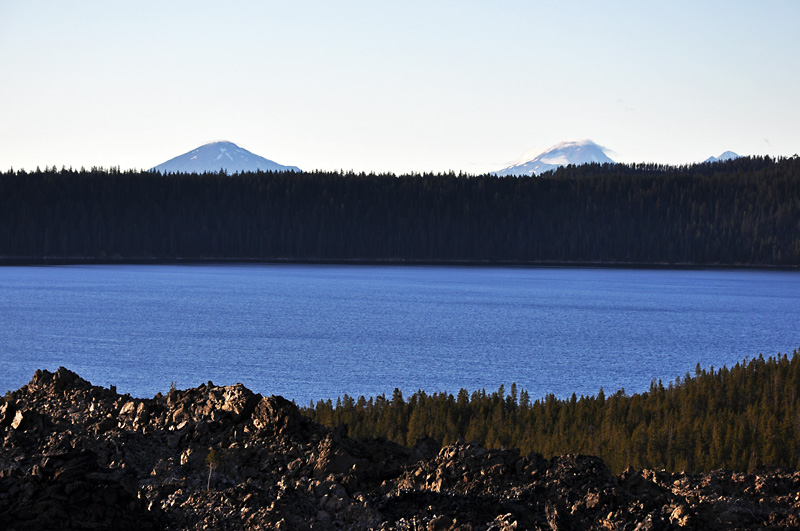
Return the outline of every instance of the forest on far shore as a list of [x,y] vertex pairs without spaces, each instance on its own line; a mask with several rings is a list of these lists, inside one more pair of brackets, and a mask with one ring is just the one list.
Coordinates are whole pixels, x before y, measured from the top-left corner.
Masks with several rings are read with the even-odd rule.
[[342,172],[164,174],[144,171],[45,169],[0,172],[0,259],[6,262],[92,260],[181,260],[414,261],[437,262],[741,265],[797,267],[800,263],[800,158],[749,157],[718,163],[675,167],[650,164],[574,165],[537,177],[497,177],[492,175],[434,174],[391,175]]
[[392,397],[381,396],[356,399],[347,395],[336,400],[321,401],[302,409],[303,413],[318,422],[333,427],[345,427],[350,437],[383,437],[411,447],[421,438],[430,436],[443,444],[453,443],[460,438],[468,442],[477,441],[490,448],[519,448],[523,454],[537,452],[549,457],[570,453],[598,455],[617,474],[628,467],[694,472],[722,469],[749,471],[765,466],[777,466],[800,470],[800,353],[796,349],[792,356],[760,357],[738,363],[733,368],[703,369],[698,365],[695,372],[666,385],[654,380],[647,392],[628,395],[622,390],[607,396],[602,389],[596,396],[559,399],[552,395],[532,401],[528,393],[514,384],[507,390],[503,385],[495,392],[460,390],[457,394],[416,392],[407,398],[396,388]]

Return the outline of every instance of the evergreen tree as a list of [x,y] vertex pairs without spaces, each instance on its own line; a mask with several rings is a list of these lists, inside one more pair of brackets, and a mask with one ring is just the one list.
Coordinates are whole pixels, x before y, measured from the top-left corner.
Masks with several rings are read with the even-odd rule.
[[722,468],[748,470],[767,465],[795,468],[800,464],[800,409],[797,398],[800,390],[800,355],[796,350],[791,357],[757,358],[720,369],[696,367],[694,376],[689,374],[665,388],[661,382],[652,382],[648,392],[629,395],[622,390],[606,397],[602,387],[597,396],[560,399],[551,394],[530,403],[528,392],[513,385],[508,396],[503,385],[495,392],[459,390],[458,394],[416,392],[405,401],[396,389],[390,402],[379,396],[373,401],[360,399],[355,409],[349,396],[337,401],[337,406],[331,415],[331,400],[303,411],[319,422],[334,426],[346,421],[351,433],[361,436],[381,436],[411,446],[422,437],[430,436],[446,444],[460,439],[479,442],[490,447],[517,447],[524,453],[534,451],[548,455],[583,453],[598,455],[614,470],[620,471],[629,466],[694,472]]

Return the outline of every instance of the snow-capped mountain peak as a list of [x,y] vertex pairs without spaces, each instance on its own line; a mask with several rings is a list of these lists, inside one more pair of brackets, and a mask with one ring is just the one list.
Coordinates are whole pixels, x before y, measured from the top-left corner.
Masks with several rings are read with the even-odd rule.
[[230,174],[234,173],[256,171],[302,171],[294,166],[285,166],[255,154],[228,141],[217,141],[205,144],[193,150],[169,160],[152,168],[152,171],[159,171],[165,173],[193,173],[216,172],[223,170]]
[[725,161],[740,158],[741,156],[731,151],[726,151],[718,157],[712,156],[705,160],[704,163],[709,163]]
[[540,154],[533,156],[529,153],[525,155],[514,164],[495,173],[499,176],[520,175],[537,175],[556,168],[560,166],[585,164],[590,163],[615,163],[608,155],[605,148],[587,139],[588,140],[567,141],[556,144]]

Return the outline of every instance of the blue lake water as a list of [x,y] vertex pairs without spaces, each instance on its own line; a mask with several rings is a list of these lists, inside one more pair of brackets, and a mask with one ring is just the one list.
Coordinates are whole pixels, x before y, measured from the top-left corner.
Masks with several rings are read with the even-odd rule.
[[459,388],[496,390],[500,384],[518,383],[535,399],[551,392],[560,397],[595,394],[598,390],[638,392],[647,390],[653,378],[665,383],[694,370],[698,361],[703,367],[732,365],[746,357],[790,353],[800,346],[800,273],[760,271],[379,266],[278,265],[107,266],[0,267],[0,393],[27,384],[35,370],[66,366],[97,385],[116,385],[119,391],[146,398],[168,390],[172,381],[184,389],[212,380],[216,384],[242,383],[261,394],[280,394],[305,406],[312,399],[389,394],[397,387],[407,394],[416,390],[457,392]]

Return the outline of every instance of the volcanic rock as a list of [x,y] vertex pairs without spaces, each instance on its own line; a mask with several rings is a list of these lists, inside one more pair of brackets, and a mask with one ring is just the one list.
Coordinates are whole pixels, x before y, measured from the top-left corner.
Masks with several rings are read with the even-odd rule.
[[800,529],[800,471],[762,470],[752,473],[718,471],[702,475],[631,469],[615,476],[597,456],[565,455],[548,459],[539,454],[520,455],[517,450],[489,450],[475,443],[458,442],[444,446],[426,437],[409,449],[381,438],[358,440],[304,418],[294,404],[278,396],[262,397],[239,384],[224,387],[209,383],[144,400],[92,385],[66,368],[55,372],[37,371],[30,383],[0,400],[0,521],[6,530],[51,529],[237,529],[470,530],[533,530]]

